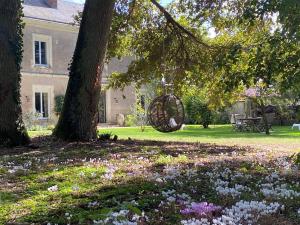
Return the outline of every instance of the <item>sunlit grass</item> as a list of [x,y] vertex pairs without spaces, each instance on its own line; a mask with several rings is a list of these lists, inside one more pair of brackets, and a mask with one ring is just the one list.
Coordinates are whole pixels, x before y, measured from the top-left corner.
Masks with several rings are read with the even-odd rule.
[[[233,131],[232,126],[230,125],[211,125],[209,129],[205,129],[200,126],[190,125],[186,126],[184,130],[180,130],[176,132],[170,133],[162,133],[155,131],[152,127],[147,127],[143,133],[139,127],[119,128],[104,128],[99,130],[100,133],[112,132],[112,133],[117,135],[121,139],[131,139],[144,140],[167,141],[190,142],[210,143],[234,145],[261,145],[278,146],[278,145],[292,149],[300,147],[300,131],[293,130],[288,126],[275,126],[271,131],[271,135],[267,135],[263,133],[239,132]],[[299,145],[295,147],[293,145]]]

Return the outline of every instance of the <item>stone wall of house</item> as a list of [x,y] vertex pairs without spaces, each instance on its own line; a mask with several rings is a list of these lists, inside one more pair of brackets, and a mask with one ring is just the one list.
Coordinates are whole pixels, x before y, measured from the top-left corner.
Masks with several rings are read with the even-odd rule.
[[[47,23],[45,23],[45,28],[43,28],[38,24],[29,24],[25,25],[24,34],[24,51],[22,67],[23,72],[51,74],[60,75],[64,75],[68,74],[68,66],[72,58],[76,43],[77,39],[77,32],[64,31],[64,26],[66,25],[61,25],[62,27],[57,26],[57,27],[51,29],[47,28]],[[33,48],[34,44],[33,41],[36,35],[45,35],[46,37],[50,37],[50,43],[52,47],[51,55],[51,59],[46,59],[51,61],[50,66],[48,67],[38,67],[34,65],[34,55]]]
[[[55,101],[55,96],[60,95],[64,95],[66,90],[68,79],[68,66],[72,58],[76,43],[77,37],[77,32],[74,32],[74,28],[66,27],[66,25],[53,25],[46,22],[43,23],[34,21],[33,23],[29,20],[24,31],[24,54],[22,66],[22,73],[21,94],[22,108],[24,113],[35,112],[35,92],[45,92],[49,93],[50,113],[50,119],[55,117],[54,109]],[[135,102],[136,97],[134,88],[131,86],[126,88],[123,90],[115,90],[111,89],[106,91],[106,123],[116,124],[117,115],[122,114],[126,115],[130,113],[132,107]],[[50,63],[50,67],[44,66],[35,66],[34,57],[34,41],[36,36],[48,37],[49,43],[52,47]],[[126,57],[123,59],[112,59],[108,65],[105,65],[102,78],[102,82],[104,86],[108,83],[107,78],[113,71],[125,72],[132,59],[131,57]]]
[[122,114],[125,116],[132,113],[131,112],[131,111],[136,101],[136,95],[135,90],[132,86],[128,86],[130,87],[126,87],[122,92],[122,90],[118,90],[110,89],[106,91],[107,101],[108,101],[106,105],[106,115],[107,123],[114,124],[116,123],[118,114]]
[[49,93],[50,117],[51,118],[55,119],[54,109],[55,103],[55,96],[64,95],[66,90],[68,80],[67,76],[44,75],[34,74],[23,74],[22,78],[21,87],[21,95],[22,107],[23,113],[29,113],[35,111],[34,92],[45,92]]

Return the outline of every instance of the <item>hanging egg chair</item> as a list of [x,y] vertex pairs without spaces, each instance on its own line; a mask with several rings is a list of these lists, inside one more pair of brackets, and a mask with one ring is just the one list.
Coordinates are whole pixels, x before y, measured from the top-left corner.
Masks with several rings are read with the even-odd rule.
[[176,96],[172,94],[167,94],[158,97],[154,99],[148,108],[148,119],[151,126],[155,129],[160,132],[168,133],[169,132],[173,132],[179,130],[184,122],[184,108],[181,100]]

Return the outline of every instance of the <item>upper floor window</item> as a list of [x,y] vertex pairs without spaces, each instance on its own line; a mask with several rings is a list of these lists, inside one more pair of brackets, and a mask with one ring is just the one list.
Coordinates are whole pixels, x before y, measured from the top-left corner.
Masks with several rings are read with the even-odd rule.
[[33,34],[33,65],[36,66],[41,66],[50,67],[52,64],[52,40],[51,36],[44,35],[40,34]]
[[42,41],[35,41],[35,45],[34,43],[35,49],[35,64],[38,65],[48,65],[47,60],[47,43]]

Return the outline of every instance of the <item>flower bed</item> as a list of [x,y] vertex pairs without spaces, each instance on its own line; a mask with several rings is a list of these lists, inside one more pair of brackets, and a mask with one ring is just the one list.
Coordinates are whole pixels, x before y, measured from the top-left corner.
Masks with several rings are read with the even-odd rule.
[[0,225],[10,222],[44,224],[102,224],[129,225],[160,224],[204,225],[300,224],[300,204],[299,169],[289,152],[266,152],[232,147],[231,151],[225,152],[222,146],[211,146],[196,144],[179,144],[144,142],[134,143],[129,142],[109,143],[78,144],[50,143],[33,152],[21,152],[17,154],[7,154],[2,156],[0,162]]

